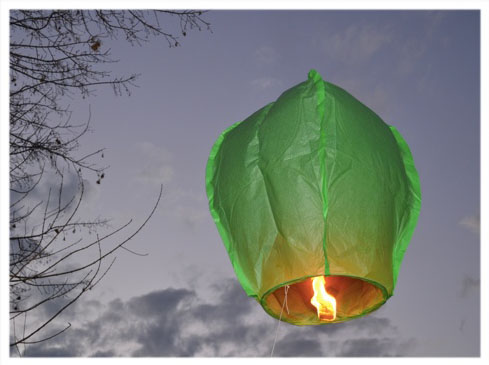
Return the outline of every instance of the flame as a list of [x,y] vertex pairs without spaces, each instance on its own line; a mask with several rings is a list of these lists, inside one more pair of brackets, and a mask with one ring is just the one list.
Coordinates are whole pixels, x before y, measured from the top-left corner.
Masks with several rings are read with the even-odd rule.
[[311,303],[317,308],[317,315],[320,320],[333,321],[336,317],[336,299],[326,291],[325,284],[325,280],[324,276],[319,276],[312,279],[312,283],[314,294],[311,299]]

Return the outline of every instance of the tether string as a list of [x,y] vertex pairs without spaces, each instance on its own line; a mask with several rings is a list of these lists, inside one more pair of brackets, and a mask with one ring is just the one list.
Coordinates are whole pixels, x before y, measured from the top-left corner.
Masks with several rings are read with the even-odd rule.
[[286,307],[287,311],[288,315],[289,313],[289,311],[287,301],[287,296],[290,285],[286,285],[284,288],[285,294],[284,299],[281,310],[278,323],[277,325],[275,337],[271,352],[270,357],[273,357],[273,354],[276,342],[277,341],[278,331],[280,324],[283,312],[284,306]]

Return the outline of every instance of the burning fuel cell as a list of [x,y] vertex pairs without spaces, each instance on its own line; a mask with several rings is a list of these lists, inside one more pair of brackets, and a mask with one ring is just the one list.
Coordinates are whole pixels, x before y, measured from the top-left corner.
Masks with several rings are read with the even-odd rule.
[[420,183],[408,145],[398,131],[343,89],[326,81],[312,69],[307,80],[287,90],[275,101],[268,104],[244,120],[231,126],[220,135],[211,150],[206,170],[206,186],[210,210],[239,281],[247,294],[256,299],[269,315],[295,325],[320,325],[345,321],[370,313],[384,304],[393,293],[403,257],[415,228],[421,205]]
[[311,302],[317,309],[317,313],[319,320],[323,320],[330,321],[335,320],[336,316],[336,301],[335,297],[330,294],[325,287],[326,284],[324,276],[320,276],[312,279],[312,285],[314,293],[313,297],[311,298]]

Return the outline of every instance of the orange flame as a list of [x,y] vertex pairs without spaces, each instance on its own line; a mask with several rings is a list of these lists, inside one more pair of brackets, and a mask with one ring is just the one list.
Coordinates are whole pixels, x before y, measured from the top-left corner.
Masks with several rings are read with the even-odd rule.
[[320,320],[333,321],[336,317],[336,299],[326,291],[325,284],[325,280],[324,276],[319,276],[312,279],[312,283],[314,294],[311,299],[311,303],[317,308],[317,315]]

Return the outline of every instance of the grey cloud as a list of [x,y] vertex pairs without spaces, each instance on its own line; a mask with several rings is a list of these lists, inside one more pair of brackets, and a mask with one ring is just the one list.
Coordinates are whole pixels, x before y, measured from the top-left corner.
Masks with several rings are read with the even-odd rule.
[[393,36],[390,29],[379,29],[370,25],[362,25],[352,24],[342,32],[328,33],[323,36],[322,44],[324,50],[331,56],[342,62],[349,63],[349,64],[367,62],[383,47],[392,42]]
[[274,64],[278,60],[279,56],[277,52],[274,48],[267,46],[261,46],[255,50],[254,55],[255,62],[260,65],[270,65]]
[[460,225],[472,232],[476,234],[480,234],[480,216],[476,215],[472,215],[474,216],[469,216],[462,218],[459,222]]
[[277,349],[274,354],[275,356],[280,357],[319,357],[324,355],[321,344],[318,340],[314,339],[306,339],[298,338],[293,334],[289,334],[277,345]]
[[191,190],[185,190],[178,186],[171,186],[166,190],[165,201],[165,205],[161,207],[167,216],[177,218],[185,228],[188,231],[195,232],[198,225],[203,222],[209,217],[208,202],[204,192],[200,191],[196,192]]
[[51,190],[51,196],[50,198],[53,204],[57,204],[58,200],[59,189],[62,182],[62,201],[66,204],[79,189],[79,181],[75,172],[72,168],[66,167],[61,169],[63,174],[62,176],[54,170],[48,170],[44,172],[40,181],[33,190],[29,193],[29,197],[35,201],[47,201],[49,190]]
[[276,333],[278,338],[275,347],[275,356],[287,357],[294,356],[346,356],[395,355],[402,343],[389,319],[372,315],[341,324],[300,327],[281,322],[277,331],[277,321],[266,314],[255,300],[248,298],[236,279],[225,279],[209,288],[215,294],[212,301],[202,301],[196,291],[184,288],[167,288],[123,301],[116,299],[105,305],[97,304],[92,300],[87,305],[79,304],[76,308],[79,312],[73,316],[78,319],[72,328],[49,342],[31,346],[26,356],[164,356],[269,356]]
[[466,318],[460,320],[459,329],[460,332],[463,332],[464,327],[466,322]]
[[253,307],[254,301],[246,295],[242,288],[236,280],[232,279],[227,279],[220,283],[220,285],[214,285],[214,287],[218,293],[218,303],[226,303],[223,305],[202,305],[208,310],[198,310],[197,313],[205,320],[220,320],[224,318],[226,319],[238,320],[243,316],[251,312]]
[[[67,297],[59,297],[54,300],[48,301],[40,308],[42,309],[44,316],[48,317],[49,318],[54,315],[66,305],[71,301],[71,299]],[[65,311],[69,311],[74,312],[75,310],[74,305],[78,304],[75,301],[72,305],[72,306],[68,306]],[[37,298],[35,299],[39,300],[41,299]]]
[[114,357],[115,355],[114,351],[110,350],[108,351],[98,351],[91,355],[91,357]]
[[[378,339],[378,336],[389,336],[392,345],[397,345],[396,330],[388,318],[380,317],[371,315],[354,320],[337,324],[308,327],[304,327],[297,330],[290,329],[282,340],[277,343],[275,352],[277,356],[289,357],[294,356],[306,357],[315,356],[348,356],[349,351],[345,351],[346,345],[352,341],[357,341],[362,344],[369,339]],[[366,348],[361,348],[357,349],[360,354],[356,356],[368,356],[372,353],[376,356],[382,356],[382,349],[378,346]],[[365,337],[349,339],[360,335]],[[336,343],[339,337],[341,339],[340,344]]]
[[184,317],[178,316],[165,316],[156,322],[150,323],[143,327],[138,329],[136,337],[137,342],[142,346],[131,355],[133,356],[192,356],[195,352],[199,344],[195,341],[185,341],[181,339],[180,322]]
[[68,347],[61,346],[51,347],[36,346],[34,347],[28,347],[27,351],[24,355],[24,357],[70,357],[79,356],[78,352],[77,352],[76,348],[72,347],[68,348]]
[[[146,327],[146,330],[139,333],[138,342],[143,345],[132,356],[193,356],[197,354],[204,356],[230,356],[239,354],[238,349],[255,348],[259,333],[265,329],[258,326],[247,326],[243,324],[243,317],[251,312],[253,301],[249,299],[235,280],[224,280],[217,290],[216,303],[195,303],[190,308],[188,300],[196,300],[195,294],[185,290],[168,289],[158,294],[160,304],[166,314],[159,317],[157,321]],[[194,323],[207,328],[203,333],[196,333],[191,330]],[[139,298],[138,302],[157,298],[153,293]],[[177,306],[187,299],[187,306]],[[233,348],[235,344],[240,344],[237,348]],[[203,348],[207,350],[202,353]]]
[[[13,204],[21,200],[15,207],[16,212],[13,216],[19,216],[25,214],[39,204],[37,208],[33,210],[28,219],[30,228],[37,226],[35,233],[42,227],[46,206],[49,202],[48,211],[58,209],[58,206],[66,208],[63,213],[66,216],[72,213],[81,194],[80,182],[73,169],[63,169],[63,176],[53,171],[45,171],[38,184],[26,195],[10,191],[10,203]],[[11,235],[21,235],[26,234],[24,225],[18,223],[15,228],[11,227]],[[88,181],[84,179],[85,189],[83,199],[85,200],[90,199],[93,192]],[[48,219],[46,225],[52,222],[52,217]],[[25,188],[21,188],[20,191],[25,191]]]
[[160,316],[164,313],[166,314],[175,312],[179,303],[183,300],[194,295],[191,291],[184,289],[176,289],[170,288],[165,290],[154,292],[141,296],[130,299],[128,303],[129,310],[131,310],[136,315],[147,318],[147,317]]
[[354,321],[350,321],[343,324],[345,326],[352,326],[356,332],[360,332],[372,336],[389,331],[389,333],[395,333],[396,329],[388,318],[382,317],[377,317],[374,315],[370,315],[368,316],[356,319]]
[[209,216],[207,205],[200,202],[193,202],[189,203],[183,203],[176,205],[172,213],[174,215],[180,219],[183,224],[187,229],[191,231],[195,231],[196,226]]
[[480,289],[480,279],[478,279],[465,275],[462,281],[462,284],[460,292],[460,297],[463,297],[461,298],[467,297],[472,290],[476,290],[478,292]]
[[134,179],[139,182],[145,184],[166,184],[174,179],[175,170],[172,164],[173,157],[171,153],[161,147],[157,146],[150,142],[144,141],[146,142],[140,142],[135,144],[134,149],[139,162],[137,165],[137,170],[133,172],[135,174]]
[[398,70],[404,74],[408,74],[415,70],[416,70],[416,63],[420,61],[432,47],[433,43],[438,42],[439,38],[435,37],[436,33],[440,27],[447,15],[447,12],[433,11],[435,12],[424,12],[422,16],[423,22],[421,26],[422,31],[421,36],[406,39],[401,43],[400,52],[399,65]]
[[251,86],[255,87],[255,88],[263,90],[271,88],[277,88],[282,86],[282,81],[276,78],[272,77],[265,76],[267,77],[263,77],[255,79],[254,79],[250,82]]
[[350,340],[345,341],[342,345],[341,350],[339,355],[347,357],[368,357],[391,356],[395,356],[396,352],[396,346],[393,346],[393,339],[363,338],[360,339],[356,339]]

